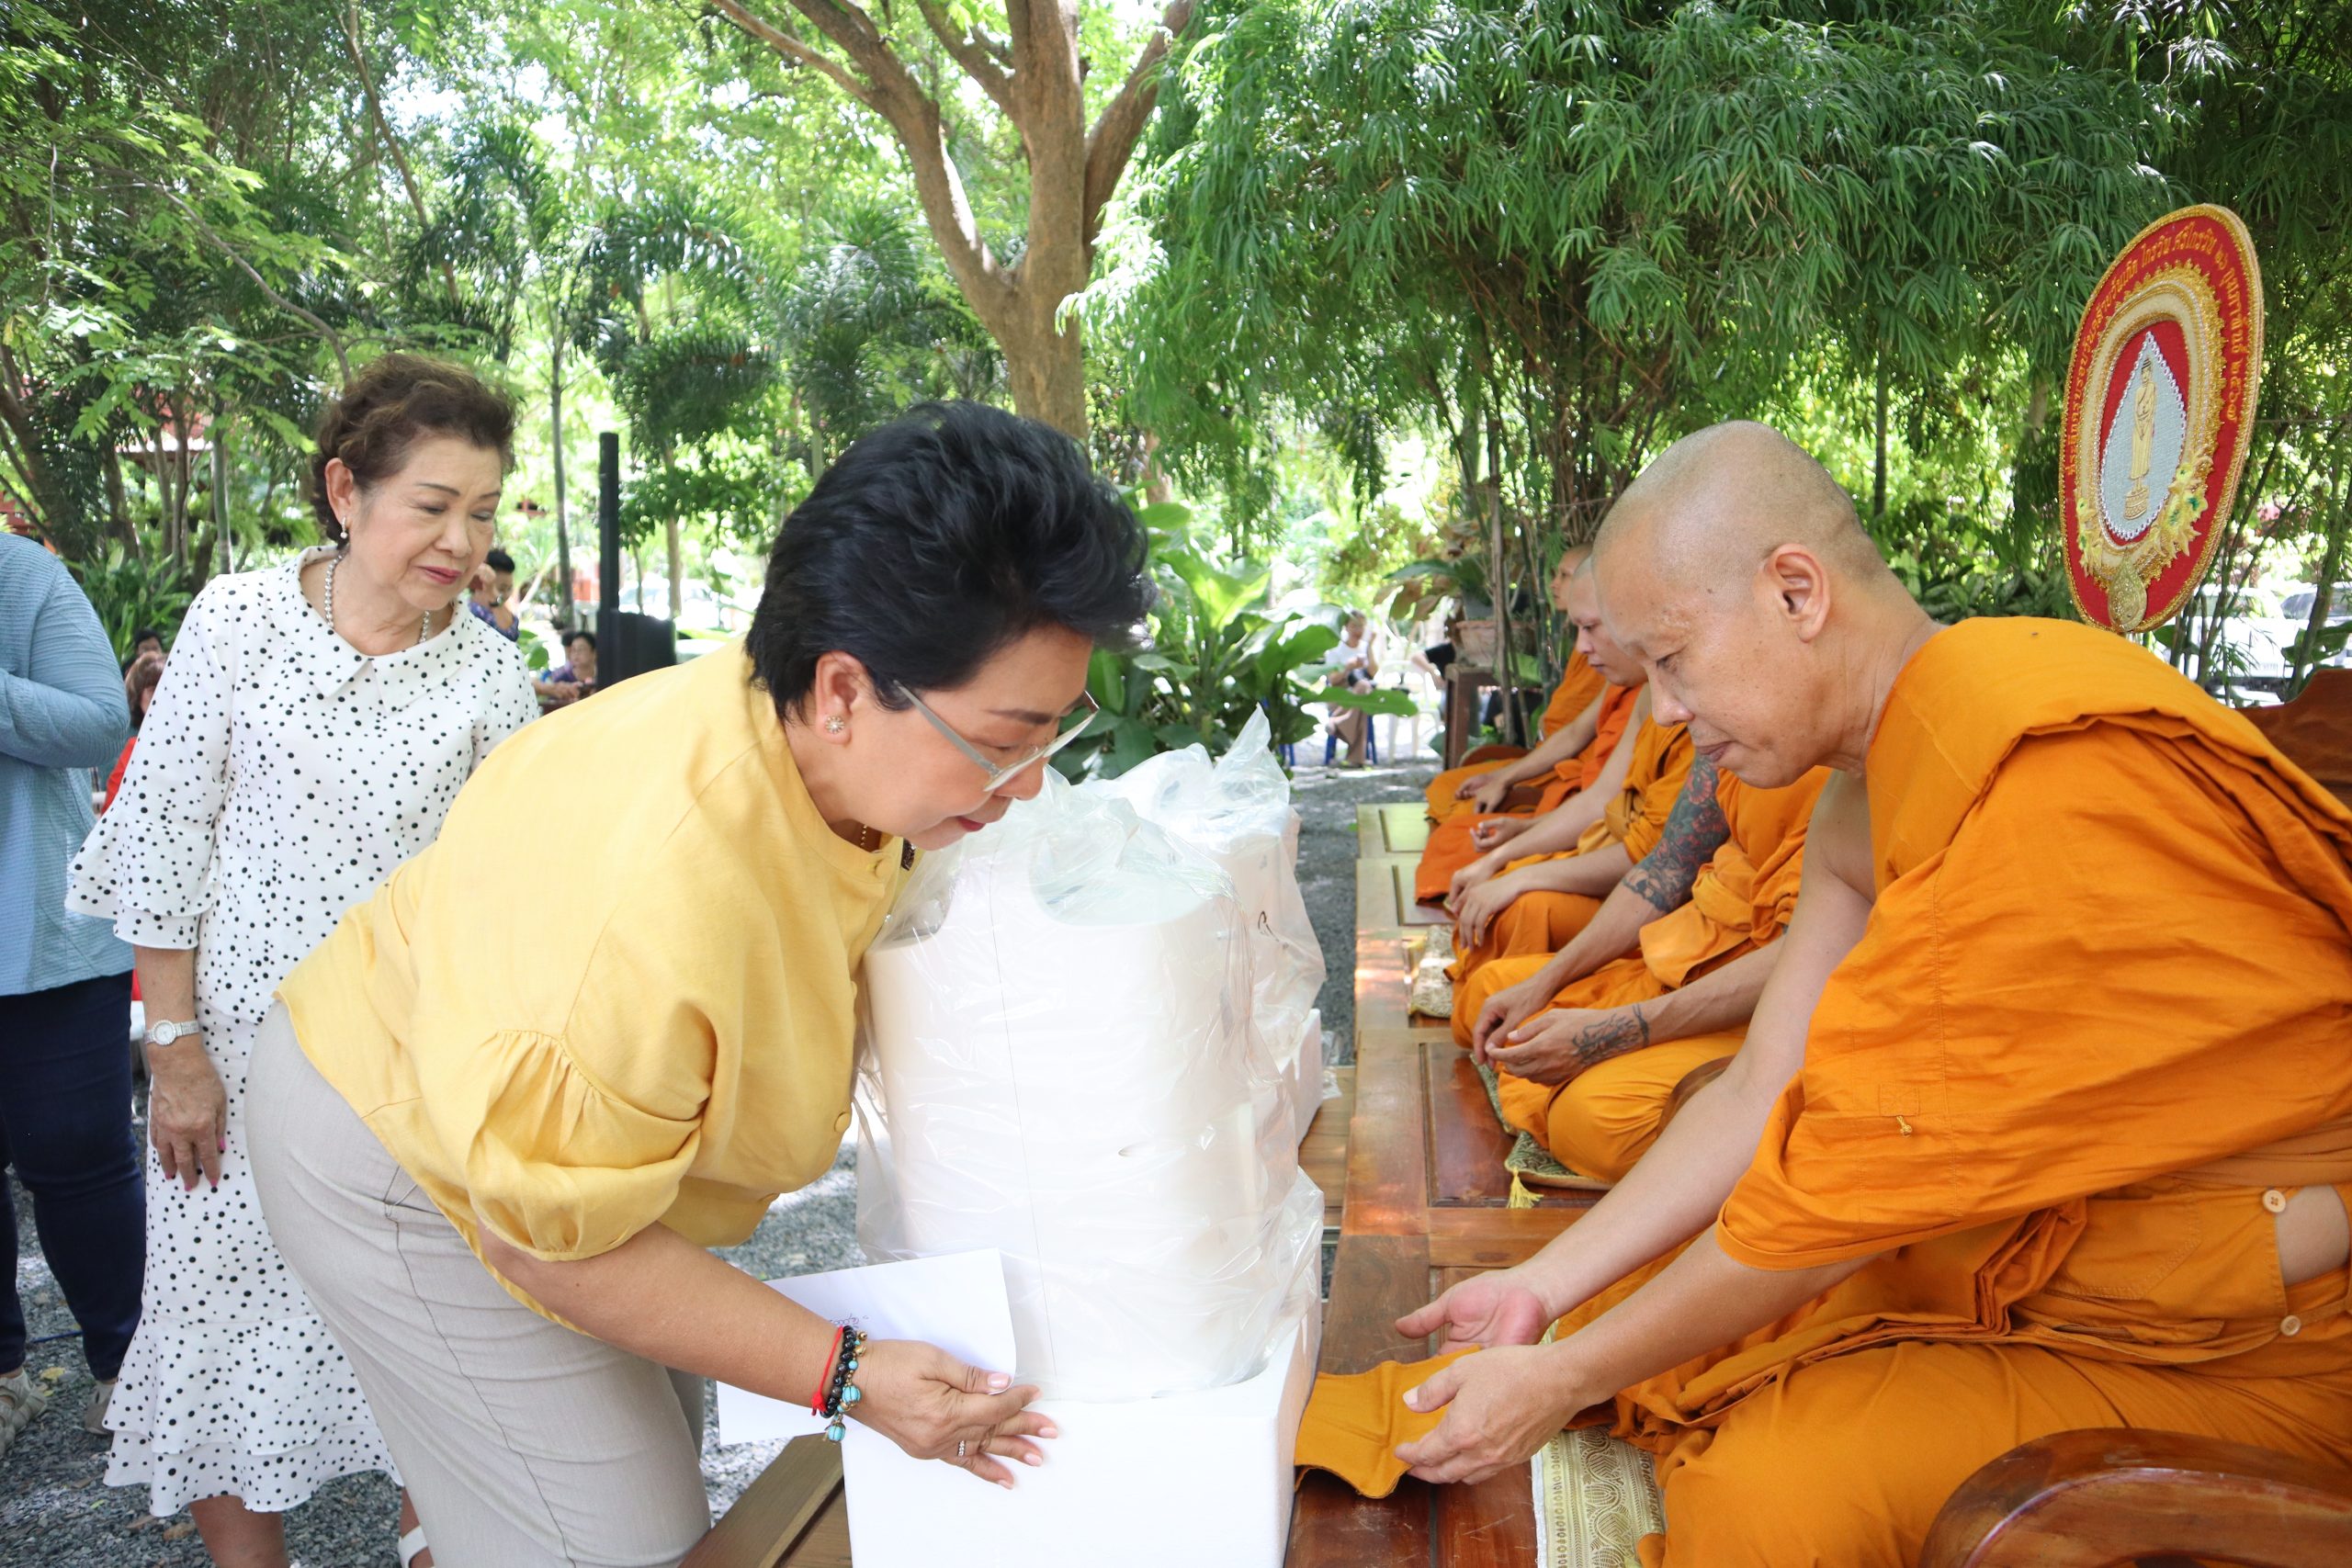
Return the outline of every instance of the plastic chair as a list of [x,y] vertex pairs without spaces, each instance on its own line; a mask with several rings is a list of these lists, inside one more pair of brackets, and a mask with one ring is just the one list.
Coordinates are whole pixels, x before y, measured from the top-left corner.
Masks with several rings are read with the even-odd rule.
[[[1376,739],[1376,726],[1373,721],[1377,716],[1365,714],[1364,761],[1367,765],[1378,763],[1379,760]],[[1333,764],[1338,740],[1337,734],[1327,730],[1324,764],[1327,768]]]

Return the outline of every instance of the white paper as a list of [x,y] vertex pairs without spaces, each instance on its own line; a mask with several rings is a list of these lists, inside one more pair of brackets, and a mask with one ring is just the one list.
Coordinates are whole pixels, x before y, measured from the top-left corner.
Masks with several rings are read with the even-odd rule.
[[[769,1286],[827,1321],[853,1321],[870,1339],[924,1341],[982,1371],[1013,1371],[1014,1340],[1001,1255],[992,1248],[772,1280]],[[721,1383],[717,1390],[720,1444],[779,1440],[823,1431],[826,1422],[797,1405]]]

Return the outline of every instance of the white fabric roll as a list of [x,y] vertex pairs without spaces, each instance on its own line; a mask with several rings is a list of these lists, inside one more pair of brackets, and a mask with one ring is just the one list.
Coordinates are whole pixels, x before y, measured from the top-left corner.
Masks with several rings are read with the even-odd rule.
[[925,862],[866,960],[867,1058],[862,1070],[861,1242],[876,1260],[995,1247],[1005,1255],[1022,1376],[1057,1398],[1117,1399],[1220,1386],[1257,1372],[1319,1238],[1321,1195],[1296,1170],[1293,1116],[1274,1057],[1252,1021],[1250,927],[1224,871],[1125,807],[1053,781],[988,831]]

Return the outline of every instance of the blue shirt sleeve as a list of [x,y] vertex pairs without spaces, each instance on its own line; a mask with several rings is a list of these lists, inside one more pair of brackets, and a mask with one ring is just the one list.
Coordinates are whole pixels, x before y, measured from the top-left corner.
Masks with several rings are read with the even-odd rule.
[[94,609],[63,568],[51,561],[47,589],[32,595],[29,636],[17,644],[28,651],[18,670],[0,664],[0,752],[36,766],[50,768],[109,768],[131,731],[122,673]]

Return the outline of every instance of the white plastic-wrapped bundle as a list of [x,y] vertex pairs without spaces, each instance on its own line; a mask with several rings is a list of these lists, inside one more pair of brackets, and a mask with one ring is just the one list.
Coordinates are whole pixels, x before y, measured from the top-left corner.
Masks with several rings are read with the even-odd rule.
[[[1308,1017],[1324,980],[1327,968],[1295,874],[1300,818],[1291,805],[1291,783],[1271,750],[1271,728],[1262,713],[1253,715],[1226,756],[1213,763],[1200,745],[1149,758],[1116,779],[1085,784],[1083,792],[1126,802],[1144,818],[1204,852],[1229,875],[1250,927],[1252,1018],[1284,1079],[1308,1085],[1308,1104],[1293,1134],[1301,1137],[1321,1088],[1320,1030],[1308,1031]],[[1317,1051],[1313,1062],[1294,1062],[1304,1043]]]
[[1253,1375],[1315,1292],[1321,1195],[1299,1171],[1276,1065],[1251,1018],[1249,926],[1228,875],[1199,851],[1139,818],[1128,806],[1072,789],[1050,774],[1042,794],[952,850],[926,857],[865,962],[867,1048],[861,1072],[860,1240],[875,1261],[994,1247],[1004,1254],[1022,1376],[1057,1398],[1114,1400],[1219,1387]]

